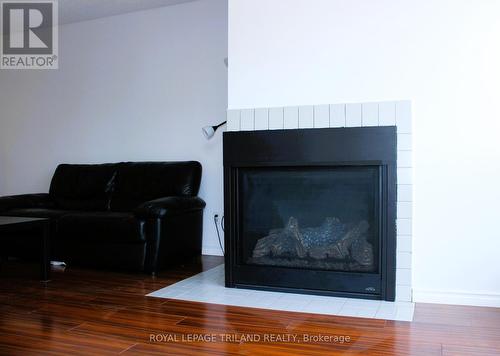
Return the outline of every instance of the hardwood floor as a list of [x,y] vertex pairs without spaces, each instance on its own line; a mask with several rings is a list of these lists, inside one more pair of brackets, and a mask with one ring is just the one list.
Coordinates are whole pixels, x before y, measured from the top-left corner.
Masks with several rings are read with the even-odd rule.
[[[414,323],[284,312],[177,301],[144,297],[150,292],[222,263],[221,258],[205,256],[201,262],[176,267],[162,273],[156,278],[144,275],[73,269],[53,273],[51,282],[45,285],[37,281],[38,274],[37,265],[5,264],[0,274],[0,355],[72,354],[77,355],[125,354],[202,355],[336,355],[345,354],[400,355],[500,355],[500,309],[417,304]],[[318,338],[322,340],[308,340],[303,337]],[[199,337],[215,340],[200,341]]]

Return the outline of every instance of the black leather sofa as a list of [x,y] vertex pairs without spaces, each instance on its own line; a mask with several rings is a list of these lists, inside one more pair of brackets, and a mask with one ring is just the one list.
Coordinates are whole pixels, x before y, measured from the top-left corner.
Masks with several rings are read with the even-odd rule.
[[[34,194],[0,197],[0,215],[50,218],[52,234],[52,260],[64,261],[69,264],[117,269],[136,270],[154,273],[167,265],[201,254],[202,220],[205,202],[197,196],[201,180],[202,168],[199,162],[129,162],[124,163],[89,165],[60,164],[54,173],[48,194]],[[34,241],[26,234],[10,238],[9,252],[20,253],[33,248]]]

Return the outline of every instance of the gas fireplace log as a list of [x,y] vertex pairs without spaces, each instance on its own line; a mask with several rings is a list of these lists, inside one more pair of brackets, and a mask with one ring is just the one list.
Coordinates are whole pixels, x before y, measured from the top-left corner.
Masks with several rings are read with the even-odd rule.
[[288,222],[287,226],[283,229],[280,230],[276,229],[272,230],[270,235],[259,240],[253,252],[253,257],[256,258],[270,255],[277,256],[286,256],[303,258],[307,255],[306,250],[303,245],[300,231],[298,227],[298,222],[295,218],[291,217]]
[[346,259],[350,257],[357,261],[356,257],[360,257],[358,253],[352,253],[355,249],[353,245],[364,245],[363,243],[357,241],[364,241],[368,244],[365,237],[369,227],[369,225],[366,221],[362,221],[346,233],[340,240],[335,243],[320,249],[317,248],[310,251],[310,256],[317,259],[328,258]]
[[[365,221],[362,221],[348,231],[340,238],[333,236],[324,236],[325,233],[333,233],[333,229],[325,229],[325,226],[332,222],[338,223],[338,219],[332,218],[328,218],[322,226],[318,228],[307,228],[301,232],[297,219],[292,216],[284,229],[275,229],[271,230],[269,235],[259,240],[253,252],[253,258],[271,257],[290,258],[305,258],[307,257],[319,260],[331,258],[344,260],[351,259],[364,266],[369,266],[373,264],[373,250],[371,244],[367,242],[366,237],[369,228],[369,224]],[[311,237],[319,236],[325,241],[336,241],[326,245],[315,245],[310,242]]]

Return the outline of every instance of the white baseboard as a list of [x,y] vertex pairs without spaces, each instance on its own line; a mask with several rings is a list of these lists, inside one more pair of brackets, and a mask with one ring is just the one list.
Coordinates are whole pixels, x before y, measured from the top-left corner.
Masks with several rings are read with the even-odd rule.
[[433,291],[413,289],[413,301],[417,303],[431,303],[442,304],[463,305],[493,307],[500,307],[500,294],[479,294],[463,292],[453,292]]
[[202,253],[203,255],[218,256],[223,256],[223,254],[220,247],[218,246],[203,246],[202,249]]

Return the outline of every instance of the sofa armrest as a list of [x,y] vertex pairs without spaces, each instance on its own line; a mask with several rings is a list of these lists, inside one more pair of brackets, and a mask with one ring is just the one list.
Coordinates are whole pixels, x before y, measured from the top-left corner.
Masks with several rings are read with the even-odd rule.
[[45,193],[39,194],[29,194],[9,196],[0,197],[0,213],[13,209],[32,208],[44,208],[51,207],[53,204],[49,194]]
[[166,216],[181,214],[188,212],[205,209],[206,203],[201,199],[197,197],[180,197],[176,196],[174,197],[168,197],[157,199],[143,203],[134,211],[135,215],[140,218],[162,218]]

